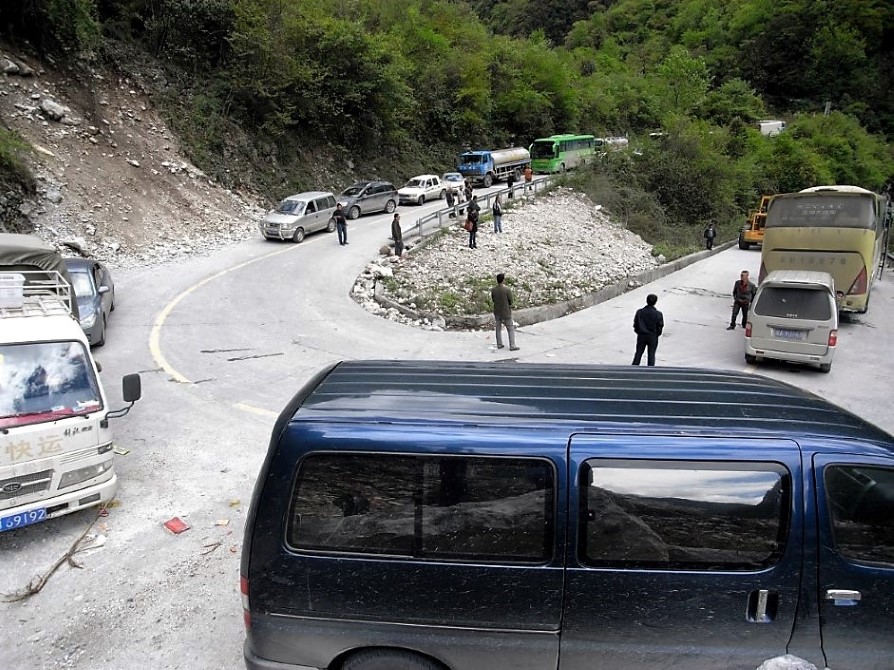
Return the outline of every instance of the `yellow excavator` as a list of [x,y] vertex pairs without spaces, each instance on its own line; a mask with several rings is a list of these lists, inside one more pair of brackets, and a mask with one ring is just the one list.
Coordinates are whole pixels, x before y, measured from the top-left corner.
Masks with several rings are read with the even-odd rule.
[[752,245],[762,246],[768,208],[774,196],[765,194],[761,199],[758,209],[750,213],[746,225],[742,227],[739,234],[738,243],[739,248],[745,250],[750,249]]

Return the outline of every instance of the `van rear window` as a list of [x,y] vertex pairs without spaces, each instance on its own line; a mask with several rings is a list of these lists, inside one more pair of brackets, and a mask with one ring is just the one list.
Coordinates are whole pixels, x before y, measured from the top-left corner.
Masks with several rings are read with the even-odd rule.
[[286,535],[287,545],[294,549],[383,555],[441,560],[511,563],[542,563],[551,559],[554,521],[554,476],[551,462],[540,459],[515,459],[482,457],[348,454],[314,454],[301,461],[292,495]]
[[790,318],[820,321],[826,321],[832,318],[832,302],[828,293],[820,290],[797,288],[767,286],[762,289],[754,307],[754,312],[758,315],[781,318]]
[[599,567],[711,570],[759,570],[775,564],[782,556],[788,532],[791,506],[791,479],[784,467],[774,464],[754,464],[597,460],[585,463],[584,481],[590,484],[581,488],[580,552],[582,564]]

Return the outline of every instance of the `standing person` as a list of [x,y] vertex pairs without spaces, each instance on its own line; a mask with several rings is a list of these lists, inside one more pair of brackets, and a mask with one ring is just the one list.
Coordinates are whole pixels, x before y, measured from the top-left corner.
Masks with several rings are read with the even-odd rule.
[[464,189],[465,200],[468,202],[472,200],[473,194],[473,189],[470,180],[467,179],[465,182]]
[[341,203],[338,203],[335,211],[333,215],[336,224],[336,228],[339,244],[344,245],[348,244],[347,239],[347,220]]
[[533,172],[530,165],[527,165],[524,170],[525,193],[526,195],[533,190],[533,185],[532,187],[533,179]]
[[655,366],[655,357],[659,338],[662,334],[664,325],[663,314],[655,308],[658,299],[656,294],[649,294],[646,299],[646,305],[635,312],[633,323],[633,328],[637,336],[636,351],[631,365],[640,365],[642,356],[645,350],[648,349],[647,366]]
[[497,348],[503,348],[502,337],[502,325],[505,325],[509,339],[510,351],[515,351],[519,350],[515,343],[515,336],[514,325],[512,315],[512,297],[510,289],[504,284],[505,276],[503,272],[496,275],[497,285],[492,288],[491,295],[495,323],[496,343]]
[[706,228],[703,235],[706,241],[706,249],[710,251],[713,247],[714,241],[716,237],[717,232],[714,224],[712,221]]
[[750,305],[754,298],[756,293],[756,286],[749,280],[749,272],[746,270],[742,270],[739,281],[735,282],[732,292],[734,302],[732,308],[731,320],[727,330],[734,330],[736,325],[736,321],[739,311],[742,310],[742,317],[741,324],[744,329],[746,326]]
[[393,218],[391,225],[391,236],[394,241],[395,253],[400,259],[404,250],[404,245],[402,239],[402,232],[399,213],[395,212]]
[[469,232],[469,247],[473,249],[477,249],[477,237],[480,208],[477,201],[477,196],[473,196],[467,208],[467,218],[471,225]]
[[508,192],[507,199],[513,199],[514,184],[516,179],[515,169],[507,175],[507,182]]
[[492,206],[492,213],[494,225],[494,233],[502,233],[502,212],[501,197],[498,193]]
[[452,186],[446,190],[446,200],[448,207],[452,209],[448,218],[456,218],[456,209],[455,204],[456,202]]

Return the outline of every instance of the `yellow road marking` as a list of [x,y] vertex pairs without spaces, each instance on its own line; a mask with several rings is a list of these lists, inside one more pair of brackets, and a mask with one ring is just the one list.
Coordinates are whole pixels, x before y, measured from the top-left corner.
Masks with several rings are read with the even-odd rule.
[[278,413],[265,409],[242,403],[235,403],[233,407],[240,410],[260,416],[267,418],[277,418]]

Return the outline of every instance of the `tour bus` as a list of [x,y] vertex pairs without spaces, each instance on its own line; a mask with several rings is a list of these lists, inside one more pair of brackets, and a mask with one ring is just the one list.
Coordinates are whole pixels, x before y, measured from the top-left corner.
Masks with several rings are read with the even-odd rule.
[[591,135],[560,134],[544,138],[537,139],[530,145],[531,162],[532,170],[537,173],[548,173],[563,172],[583,164],[594,156],[601,141]]
[[808,188],[796,193],[777,195],[772,201],[767,216],[761,257],[760,281],[774,270],[795,270],[829,272],[833,276],[838,293],[840,311],[863,313],[867,311],[871,287],[880,265],[886,238],[886,203],[883,197],[860,187],[840,185]]

